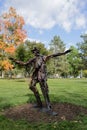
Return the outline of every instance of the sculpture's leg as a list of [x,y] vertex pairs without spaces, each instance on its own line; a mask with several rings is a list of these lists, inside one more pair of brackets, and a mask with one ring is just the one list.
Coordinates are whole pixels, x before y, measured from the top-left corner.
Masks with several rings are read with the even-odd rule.
[[31,80],[30,84],[30,88],[33,92],[37,101],[37,107],[38,107],[42,108],[42,104],[38,90],[37,91],[36,85],[37,81],[35,80]]
[[47,107],[47,109],[42,109],[43,112],[46,112],[51,115],[56,116],[58,114],[52,110],[49,97],[48,90],[48,86],[46,82],[45,81],[41,81],[43,82],[40,82],[40,84],[43,95],[44,96]]
[[48,111],[49,110],[51,110],[51,107],[50,100],[48,92],[48,86],[46,82],[47,81],[41,81],[40,84],[43,95],[47,106]]

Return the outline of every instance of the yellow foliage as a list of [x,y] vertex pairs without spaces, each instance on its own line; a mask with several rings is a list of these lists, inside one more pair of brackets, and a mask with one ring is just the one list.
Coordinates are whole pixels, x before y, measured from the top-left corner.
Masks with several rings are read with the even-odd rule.
[[5,45],[5,43],[1,41],[1,38],[0,41],[0,49],[4,49]]
[[13,66],[9,61],[10,60],[4,60],[1,62],[1,66],[2,66],[4,70],[10,70],[14,67]]

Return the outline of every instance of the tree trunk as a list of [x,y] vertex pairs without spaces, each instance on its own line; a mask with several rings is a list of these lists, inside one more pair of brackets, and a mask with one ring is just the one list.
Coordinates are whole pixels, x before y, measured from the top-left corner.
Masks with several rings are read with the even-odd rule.
[[1,78],[4,78],[5,72],[2,70],[1,74]]

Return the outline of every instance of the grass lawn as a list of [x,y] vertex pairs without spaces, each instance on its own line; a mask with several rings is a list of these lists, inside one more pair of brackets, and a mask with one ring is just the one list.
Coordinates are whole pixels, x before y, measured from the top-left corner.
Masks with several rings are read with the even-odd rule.
[[[82,106],[87,108],[87,79],[49,79],[48,81],[49,89],[49,93],[51,101],[52,102],[66,102]],[[29,102],[35,102],[35,99],[33,94],[28,88],[29,81],[26,79],[18,79],[12,80],[0,79],[0,111],[2,111],[4,109],[14,106],[22,104]],[[87,130],[87,118],[85,115],[78,118],[82,121],[80,122],[76,122],[66,121],[56,122],[49,124],[47,124],[43,122],[43,124],[33,124],[28,122],[24,120],[14,121],[8,119],[1,115],[0,116],[0,130],[35,130],[55,130]],[[37,86],[40,92],[41,95],[41,92],[39,86]],[[42,100],[44,100],[42,94],[41,96]]]

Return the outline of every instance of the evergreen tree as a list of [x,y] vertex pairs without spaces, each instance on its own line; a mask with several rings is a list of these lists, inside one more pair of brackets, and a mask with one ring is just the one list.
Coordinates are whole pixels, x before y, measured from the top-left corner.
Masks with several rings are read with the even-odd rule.
[[[65,56],[56,57],[56,58],[51,60],[51,62],[52,66],[50,68],[52,73],[53,72],[54,74],[58,74],[60,76],[66,77],[68,73],[68,67],[69,65],[67,61],[67,56],[63,55]],[[53,53],[57,53],[60,52],[58,53],[63,52],[65,51],[65,45],[59,36],[54,36],[52,40],[51,39],[50,48],[50,52]]]

